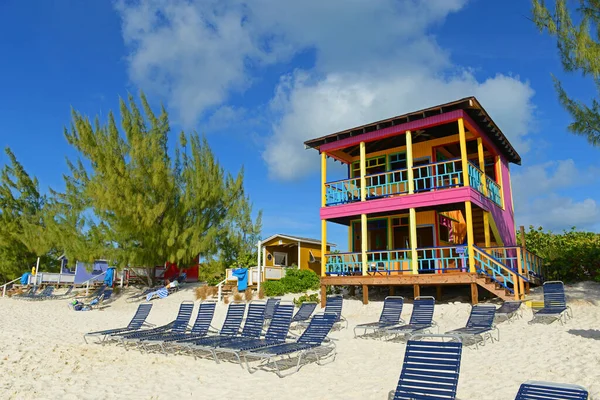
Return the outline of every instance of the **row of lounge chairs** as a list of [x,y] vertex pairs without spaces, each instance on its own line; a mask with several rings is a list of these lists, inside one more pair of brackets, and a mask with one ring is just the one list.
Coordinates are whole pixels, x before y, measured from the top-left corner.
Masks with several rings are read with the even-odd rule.
[[[212,301],[205,301],[200,304],[194,324],[190,328],[189,324],[194,308],[194,302],[181,302],[176,319],[169,323],[161,326],[152,326],[145,322],[153,304],[142,303],[127,327],[87,333],[84,337],[86,344],[88,338],[95,337],[101,343],[114,342],[128,349],[133,347],[145,352],[154,351],[191,354],[195,357],[211,356],[217,363],[224,359],[237,362],[251,373],[259,369],[271,370],[281,377],[297,372],[307,360],[314,359],[319,365],[335,360],[335,343],[327,337],[333,326],[340,321],[339,315],[325,311],[311,317],[301,335],[291,334],[290,329],[295,317],[299,316],[300,310],[294,315],[294,303],[277,301],[265,333],[266,301],[251,301],[247,308],[245,303],[230,303],[222,328],[218,330],[211,326],[216,304]],[[305,321],[302,315],[296,319],[295,324],[303,325]],[[295,360],[291,365],[289,360]]]
[[[396,389],[390,392],[388,398],[396,400],[423,399],[455,399],[458,385],[463,345],[459,337],[451,335],[414,335],[407,343],[403,364]],[[527,381],[521,385],[514,400],[586,400],[589,396],[587,389],[578,385],[533,381]],[[424,340],[427,336],[439,339],[434,341]]]
[[33,286],[28,290],[21,294],[12,296],[12,298],[25,300],[32,301],[49,300],[64,299],[70,297],[74,288],[73,286],[69,286],[66,292],[62,294],[58,295],[54,294],[55,286],[46,286],[42,291],[38,293],[39,287],[37,286]]

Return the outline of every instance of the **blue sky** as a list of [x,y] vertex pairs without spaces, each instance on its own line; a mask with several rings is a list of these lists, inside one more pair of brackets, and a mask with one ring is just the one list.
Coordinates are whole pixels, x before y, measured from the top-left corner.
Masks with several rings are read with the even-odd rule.
[[[304,150],[303,141],[367,122],[475,94],[524,158],[522,167],[512,166],[517,225],[540,225],[555,230],[572,227],[599,231],[600,223],[598,150],[565,131],[570,119],[558,103],[549,74],[553,73],[563,80],[571,93],[586,101],[594,96],[592,85],[578,77],[562,73],[553,39],[538,32],[528,18],[529,1],[490,2],[483,0],[380,1],[358,0],[305,1],[257,0],[245,5],[241,0],[205,1],[154,0],[141,5],[135,2],[32,1],[6,0],[0,3],[0,91],[0,145],[11,147],[28,172],[38,177],[43,188],[63,188],[62,175],[67,172],[65,157],[76,156],[63,137],[63,128],[69,124],[71,106],[85,114],[106,116],[108,110],[117,108],[118,98],[143,89],[155,106],[163,102],[170,111],[174,138],[180,129],[203,131],[222,164],[233,173],[245,165],[246,186],[256,209],[264,210],[263,237],[278,232],[319,238],[319,160],[316,151]],[[346,230],[331,224],[329,240],[346,248]],[[342,178],[342,170],[331,165],[329,179]]]

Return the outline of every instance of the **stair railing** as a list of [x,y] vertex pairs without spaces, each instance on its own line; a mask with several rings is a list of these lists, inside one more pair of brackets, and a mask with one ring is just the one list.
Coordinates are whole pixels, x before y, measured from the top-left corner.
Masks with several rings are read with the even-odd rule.
[[6,293],[7,286],[21,279],[21,277],[20,277],[13,280],[2,285],[2,297],[5,297]]
[[[528,278],[509,268],[477,246],[473,246],[474,257],[476,264],[477,273],[478,272],[488,277],[514,295],[516,300],[520,300],[524,293],[523,288],[523,281],[529,282]],[[512,287],[508,286],[512,283]]]
[[222,286],[226,283],[227,279],[225,277],[225,279],[217,284],[218,290],[217,300],[219,303],[222,299]]

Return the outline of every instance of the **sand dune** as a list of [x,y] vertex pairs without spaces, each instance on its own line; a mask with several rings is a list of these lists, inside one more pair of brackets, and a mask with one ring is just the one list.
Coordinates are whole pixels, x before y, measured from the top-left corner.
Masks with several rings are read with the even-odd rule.
[[[253,397],[264,399],[384,399],[397,382],[405,349],[405,344],[353,338],[352,327],[357,324],[377,320],[383,302],[373,301],[365,307],[357,300],[345,300],[343,313],[349,322],[349,328],[330,334],[336,339],[338,354],[336,361],[325,366],[306,365],[298,374],[282,379],[271,373],[260,371],[251,375],[238,365],[184,356],[145,354],[112,345],[104,346],[85,344],[81,336],[88,331],[126,326],[138,305],[119,298],[102,311],[74,312],[68,308],[66,300],[31,302],[5,298],[0,300],[0,397],[4,399],[90,399],[127,398],[131,399],[212,398],[244,399]],[[531,310],[525,311],[523,320],[500,324],[501,341],[475,349],[464,349],[458,392],[459,399],[500,400],[513,399],[521,382],[530,379],[574,383],[586,386],[594,398],[600,398],[600,284],[586,283],[567,288],[574,318],[562,327],[558,322],[548,325],[529,325]],[[464,303],[444,303],[436,306],[435,318],[442,332],[465,325],[471,306]],[[148,319],[151,323],[162,324],[173,319],[182,300],[193,300],[193,291],[184,290],[156,302]],[[224,318],[227,305],[219,304],[213,325],[219,327]],[[409,318],[412,305],[406,303],[403,314],[404,319]]]

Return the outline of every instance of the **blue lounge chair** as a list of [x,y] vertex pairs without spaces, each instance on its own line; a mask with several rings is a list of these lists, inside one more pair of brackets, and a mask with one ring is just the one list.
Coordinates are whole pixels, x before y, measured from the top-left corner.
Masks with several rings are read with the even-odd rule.
[[377,334],[380,330],[398,325],[405,322],[401,319],[401,315],[403,307],[404,298],[400,296],[389,296],[385,298],[382,311],[378,322],[367,323],[358,325],[354,327],[354,337],[357,338],[357,329],[363,331],[361,336],[365,336],[369,330],[374,334]]
[[301,322],[308,321],[316,308],[317,304],[316,302],[305,302],[300,305],[300,307],[292,319],[292,324]]
[[65,293],[58,295],[53,295],[52,294],[51,299],[62,299],[66,298],[70,296],[74,288],[72,285],[68,287]]
[[464,344],[466,339],[473,339],[473,344],[478,348],[479,344],[485,345],[488,338],[493,344],[494,338],[491,332],[496,331],[497,333],[496,340],[499,340],[499,330],[494,325],[494,321],[496,309],[495,305],[473,305],[468,321],[465,327],[446,332],[446,334],[460,336]]
[[578,385],[535,381],[527,381],[521,385],[517,394],[515,400],[586,400],[589,398],[589,394],[586,388]]
[[510,323],[513,319],[522,318],[522,311],[521,307],[522,303],[521,301],[505,301],[495,312],[496,323],[506,321]]
[[[244,325],[239,337],[256,339],[261,336],[264,322],[264,315],[266,307],[265,302],[259,301],[252,301],[248,307],[248,311]],[[226,336],[216,335],[218,336],[207,337],[194,341],[189,345],[189,349],[195,356],[199,353],[206,352],[212,354],[215,361],[218,361],[212,351],[214,347],[228,343],[236,338],[236,336]]]
[[43,291],[36,295],[36,294],[30,295],[32,296],[25,297],[26,300],[35,300],[35,301],[48,299],[49,298],[53,295],[54,287],[55,286],[46,286],[43,290]]
[[24,292],[20,294],[16,294],[11,297],[14,299],[25,299],[34,295],[37,291],[39,287],[37,286],[32,286]]
[[146,330],[137,331],[129,333],[121,333],[111,336],[116,338],[120,343],[124,345],[128,343],[138,343],[142,341],[146,338],[157,334],[161,334],[165,332],[170,332],[177,333],[186,331],[195,304],[191,301],[183,301],[180,305],[176,319],[170,323],[162,326]]
[[284,343],[288,335],[293,313],[294,307],[293,303],[279,303],[276,309],[271,322],[264,338],[257,338],[237,337],[225,343],[220,343],[217,347],[212,349],[214,359],[218,361],[218,354],[225,353],[232,354],[236,357],[238,362],[242,365],[240,354],[244,352],[274,345]]
[[[389,393],[388,399],[400,400],[455,399],[459,377],[462,351],[462,344],[459,338],[446,335],[415,335],[408,341],[405,353],[403,365],[396,390]],[[417,340],[427,336],[443,338],[439,341],[433,341]],[[451,340],[444,342],[444,337]]]
[[166,350],[165,346],[168,346],[179,340],[199,339],[206,336],[210,329],[216,306],[216,302],[212,301],[203,301],[200,305],[194,324],[189,332],[163,332],[146,338],[141,344],[144,350],[147,351],[151,347],[159,346],[164,353]]
[[[233,303],[229,305],[227,313],[221,329],[217,335],[207,337],[207,338],[232,337],[238,334],[243,320],[246,309],[246,303]],[[190,345],[199,340],[198,338],[188,338],[177,340],[173,345],[178,347],[182,350],[189,349]]]
[[150,312],[153,304],[148,303],[144,303],[139,305],[137,310],[135,314],[127,326],[122,328],[109,329],[107,330],[92,332],[83,335],[84,340],[87,344],[87,337],[101,337],[99,342],[103,342],[110,336],[118,333],[131,332],[136,331],[140,329],[144,326],[153,326],[147,323],[146,319]]
[[[335,314],[337,319],[336,320],[334,327],[339,326],[340,330],[344,325],[347,329],[348,324],[347,320],[343,317],[342,313],[343,303],[343,295],[336,295],[334,296],[327,296],[326,300],[326,304],[324,312],[317,314]],[[311,320],[303,321],[297,323],[297,326],[305,327],[310,324]]]
[[[334,342],[326,339],[333,326],[338,320],[338,315],[326,313],[313,316],[307,328],[303,333],[295,342],[280,344],[251,351],[245,352],[243,356],[249,373],[253,373],[259,369],[273,370],[280,378],[289,375],[298,372],[302,365],[302,360],[307,358],[308,355],[314,355],[316,363],[320,365],[326,364],[321,361],[330,358],[332,359],[326,363],[334,362],[336,354]],[[293,371],[283,374],[281,368],[283,360],[293,360],[290,356],[294,354],[297,355],[297,361],[294,370],[294,365],[288,365]],[[254,367],[250,367],[250,361],[259,361],[258,365]],[[323,353],[324,357],[320,354]]]
[[436,325],[433,319],[435,300],[433,297],[425,296],[415,298],[413,304],[413,308],[409,324],[384,328],[380,330],[381,334],[386,336],[388,339],[396,337],[400,335],[403,336],[419,333],[431,333],[431,329]]
[[559,320],[561,324],[564,324],[568,318],[572,318],[572,313],[571,308],[567,305],[563,282],[559,281],[549,281],[544,283],[543,287],[544,301],[544,307],[533,314],[535,315],[529,323],[540,322],[546,322],[550,323]]
[[266,324],[272,319],[275,312],[276,308],[279,303],[281,299],[279,298],[269,298],[266,303],[266,307],[264,315],[265,324]]

